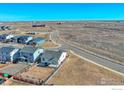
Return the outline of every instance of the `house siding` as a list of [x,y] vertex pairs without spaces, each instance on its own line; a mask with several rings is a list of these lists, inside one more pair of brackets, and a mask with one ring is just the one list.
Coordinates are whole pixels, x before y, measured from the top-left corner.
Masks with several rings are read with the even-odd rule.
[[0,35],[0,41],[4,41],[8,39],[10,39],[15,36],[11,35]]
[[14,49],[10,54],[10,58],[11,62],[16,61],[19,57],[19,49]]
[[[23,61],[33,63],[34,61],[34,59],[33,61],[34,57],[32,53],[20,52],[20,57],[22,62]],[[24,56],[25,60],[22,59]]]
[[7,37],[6,35],[6,39],[10,39],[15,36],[11,35],[8,35]]
[[[23,60],[29,62],[30,63],[32,63],[36,61],[36,60],[43,51],[43,49],[37,49],[34,53],[22,52],[20,52],[20,59],[24,59],[23,58],[23,57],[27,60]],[[21,60],[21,61],[22,61],[22,60]]]
[[48,51],[50,52],[47,51],[47,53],[42,55],[41,58],[41,66],[45,66],[47,63],[49,67],[57,67],[63,62],[67,55],[67,52],[63,52],[57,51],[59,52],[52,51],[54,52],[50,51],[52,52]]
[[[10,61],[13,62],[14,61],[14,58],[16,59],[17,57],[16,57],[17,53],[16,52],[18,52],[18,49],[15,49],[15,48],[10,48],[11,50],[10,51],[6,51],[5,53],[4,49],[3,50],[0,50],[1,53],[0,53],[0,61]],[[9,47],[7,47],[6,49],[9,50]],[[16,51],[15,51],[16,50]],[[15,57],[14,57],[15,56]]]
[[33,55],[34,57],[34,61],[38,58],[41,53],[43,53],[43,49],[37,49]]
[[34,43],[37,45],[45,43],[46,40],[43,38],[34,38],[33,40],[29,41],[28,45],[29,44],[30,45]]
[[22,37],[24,36],[19,36],[14,38],[13,39],[14,44],[15,43],[26,44],[31,40],[34,38],[30,36],[24,37],[26,36]]

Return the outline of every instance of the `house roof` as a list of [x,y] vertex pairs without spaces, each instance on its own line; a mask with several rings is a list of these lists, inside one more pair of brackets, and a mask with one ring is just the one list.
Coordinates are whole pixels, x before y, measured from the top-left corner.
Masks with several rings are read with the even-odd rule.
[[21,36],[14,36],[13,39],[16,39],[20,37]]
[[45,40],[46,39],[39,37],[35,38],[34,39],[29,42],[32,43],[34,42],[35,43],[43,43],[41,42]]
[[19,36],[25,38],[31,37],[32,36]]
[[26,39],[32,36],[16,36],[12,38],[15,38],[13,39],[22,38]]
[[29,46],[27,47],[23,47],[20,51],[20,52],[33,53],[38,49],[37,47]]
[[41,41],[46,39],[39,37],[35,38],[32,40],[35,42]]
[[58,61],[63,51],[58,51],[46,50],[41,57],[42,58],[43,58],[45,62],[45,60],[51,63],[56,65],[57,63],[58,65]]
[[32,36],[20,36],[19,38],[27,39],[28,38]]
[[3,52],[7,54],[8,54],[14,50],[15,48],[11,46],[4,46],[6,47],[1,47],[0,50],[0,54],[3,54]]

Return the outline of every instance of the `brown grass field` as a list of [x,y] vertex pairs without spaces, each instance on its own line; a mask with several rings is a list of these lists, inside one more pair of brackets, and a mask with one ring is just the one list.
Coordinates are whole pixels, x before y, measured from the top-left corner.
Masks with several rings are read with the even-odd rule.
[[124,83],[124,76],[121,76],[108,70],[107,70],[96,65],[81,59],[81,58],[78,57],[72,54],[70,54],[69,58],[60,69],[56,75],[48,82],[48,84],[61,85],[123,85]]
[[45,43],[40,46],[43,48],[53,48],[59,46],[55,44],[51,41],[46,41]]
[[3,67],[8,66],[8,64],[0,64],[0,69],[5,68]]
[[40,80],[41,81],[46,79],[54,70],[53,68],[41,67],[33,67],[28,70],[28,71],[21,74],[21,76],[24,80],[24,78],[30,80],[39,81]]

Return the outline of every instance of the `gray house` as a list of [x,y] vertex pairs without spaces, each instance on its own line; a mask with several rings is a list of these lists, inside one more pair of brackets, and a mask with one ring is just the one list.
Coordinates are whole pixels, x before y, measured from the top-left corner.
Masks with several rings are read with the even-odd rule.
[[5,41],[10,39],[14,37],[13,35],[9,34],[4,34],[0,35],[0,41]]
[[47,66],[54,67],[58,67],[61,63],[66,57],[67,53],[64,51],[55,51],[51,50],[48,50],[44,51],[44,52],[41,57],[41,63],[37,66]]
[[3,62],[9,61],[13,62],[17,60],[19,56],[19,49],[15,48],[11,46],[4,46],[6,47],[1,47],[0,50],[0,61]]
[[20,61],[30,63],[36,62],[37,60],[43,52],[43,49],[37,48],[38,47],[27,46],[29,47],[24,47],[24,48],[20,50]]
[[12,42],[17,43],[23,44],[27,44],[29,41],[33,39],[33,37],[29,36],[16,36],[12,38]]
[[43,44],[46,40],[44,38],[38,37],[36,38],[35,38],[28,42],[28,45],[38,45]]

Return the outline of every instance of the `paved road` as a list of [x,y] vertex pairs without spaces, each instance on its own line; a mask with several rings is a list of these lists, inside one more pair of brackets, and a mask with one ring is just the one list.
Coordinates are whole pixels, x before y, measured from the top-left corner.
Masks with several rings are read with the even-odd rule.
[[81,49],[75,46],[73,46],[73,45],[68,43],[64,41],[59,38],[59,31],[53,31],[55,32],[51,33],[51,38],[56,42],[60,44],[61,44],[61,45],[60,49],[71,50],[74,52],[78,55],[90,60],[98,64],[113,70],[120,73],[120,74],[124,75],[124,65],[122,65],[113,61],[107,59],[103,57],[103,59],[101,56],[97,56],[85,51],[84,51]]

